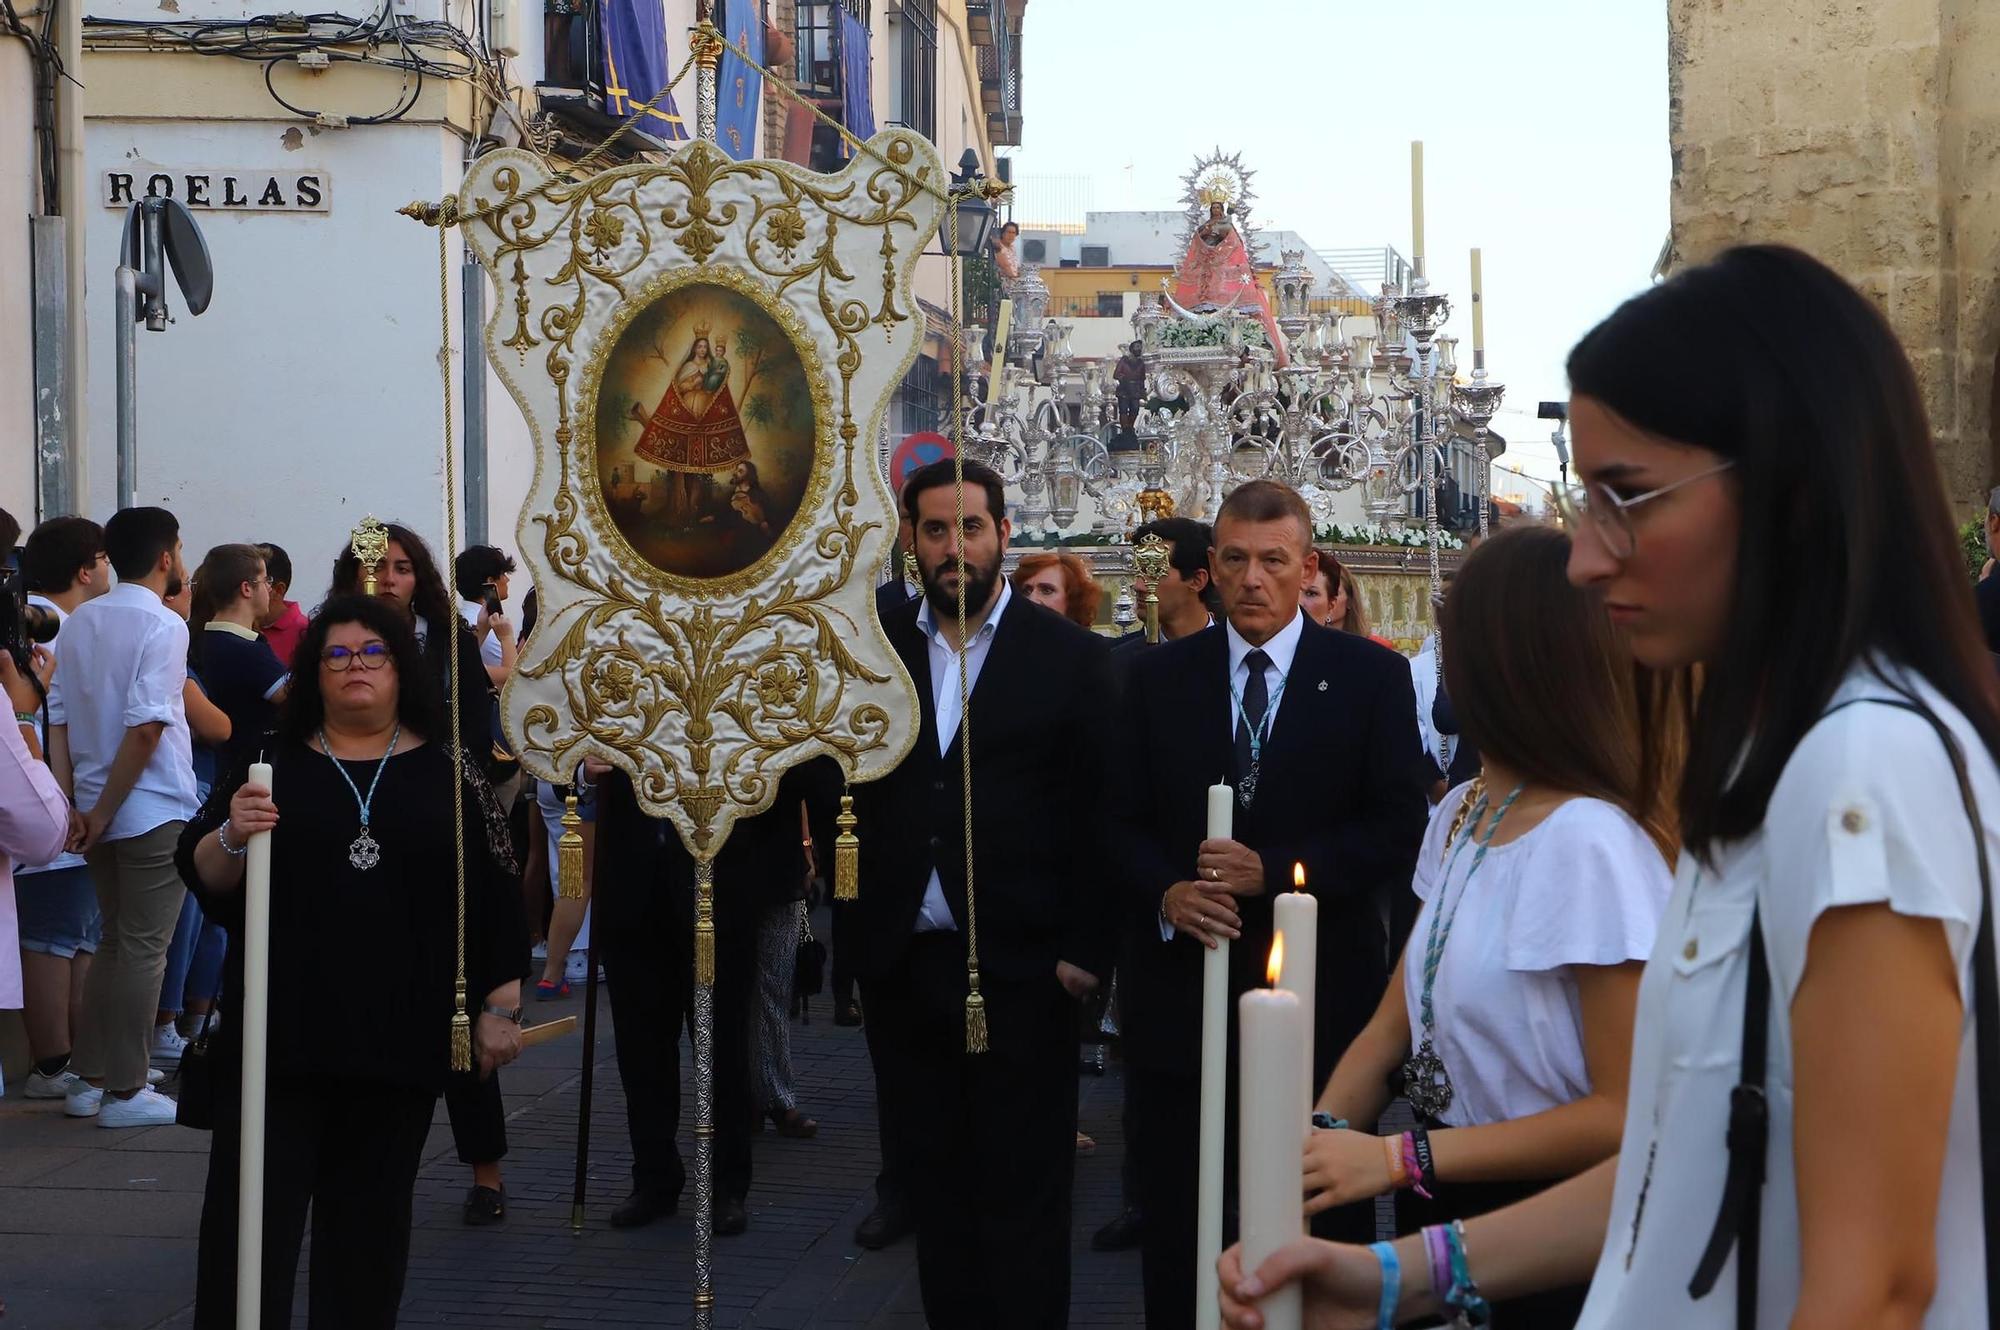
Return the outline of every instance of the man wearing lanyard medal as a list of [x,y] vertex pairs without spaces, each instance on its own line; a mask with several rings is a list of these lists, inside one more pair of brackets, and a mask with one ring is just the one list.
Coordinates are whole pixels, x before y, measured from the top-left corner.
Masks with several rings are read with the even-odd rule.
[[[1273,896],[1292,888],[1295,863],[1320,904],[1312,1075],[1319,1084],[1372,1012],[1388,980],[1388,942],[1378,904],[1391,891],[1406,892],[1428,813],[1410,672],[1399,655],[1366,639],[1322,628],[1300,613],[1297,593],[1316,568],[1309,509],[1295,491],[1274,482],[1252,481],[1231,492],[1216,515],[1210,568],[1225,611],[1223,622],[1146,652],[1133,663],[1119,733],[1131,738],[1128,762],[1112,784],[1114,869],[1125,908],[1159,938],[1137,946],[1122,1002],[1132,1104],[1129,1142],[1142,1184],[1144,1271],[1148,1330],[1193,1325],[1202,953],[1218,939],[1230,938],[1231,997],[1262,982],[1273,933]],[[1204,839],[1206,789],[1221,780],[1236,788],[1233,839]],[[1314,1231],[1372,1237],[1372,1209],[1354,1207],[1321,1215]]]

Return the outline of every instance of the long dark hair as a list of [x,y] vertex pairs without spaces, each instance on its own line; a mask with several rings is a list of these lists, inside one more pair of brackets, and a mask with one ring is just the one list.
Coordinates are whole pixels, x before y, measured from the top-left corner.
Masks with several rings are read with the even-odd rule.
[[405,731],[429,740],[444,735],[443,705],[432,671],[425,668],[412,626],[402,615],[375,597],[356,594],[330,596],[309,622],[298,646],[288,694],[278,718],[280,736],[304,743],[321,727],[325,711],[319,668],[331,627],[353,622],[378,635],[389,648],[398,686],[397,718]]
[[1979,635],[1917,381],[1896,337],[1875,307],[1826,266],[1792,248],[1758,246],[1734,249],[1627,302],[1575,346],[1567,365],[1573,393],[1594,398],[1642,431],[1730,458],[1742,515],[1724,654],[1707,664],[1689,738],[1678,808],[1687,844],[1707,859],[1717,843],[1741,838],[1761,826],[1770,795],[1792,753],[1853,667],[1874,653],[1921,676],[1967,717],[1993,753],[2000,754],[2000,684]]
[[1466,741],[1519,775],[1544,786],[1612,802],[1644,826],[1670,859],[1674,848],[1673,824],[1648,788],[1641,744],[1642,672],[1619,645],[1598,596],[1568,581],[1571,537],[1551,527],[1525,526],[1498,533],[1466,557],[1440,610],[1446,686]]
[[[458,620],[440,570],[427,544],[412,530],[399,524],[386,524],[387,539],[401,546],[410,560],[416,584],[413,605],[414,612],[425,619],[433,632],[449,630]],[[350,548],[344,548],[334,564],[328,598],[361,593],[364,585],[361,567]]]

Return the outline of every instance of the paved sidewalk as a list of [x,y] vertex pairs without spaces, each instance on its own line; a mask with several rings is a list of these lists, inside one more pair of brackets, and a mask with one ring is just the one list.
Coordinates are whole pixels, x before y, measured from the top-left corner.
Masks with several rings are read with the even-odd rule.
[[[496,1229],[466,1229],[457,1213],[470,1177],[457,1161],[441,1105],[417,1188],[413,1249],[401,1325],[585,1330],[689,1324],[692,1289],[692,1191],[680,1215],[638,1231],[611,1230],[604,1217],[625,1190],[630,1160],[609,1025],[608,996],[600,990],[589,1207],[581,1236],[569,1230],[581,1054],[580,1035],[535,1048],[503,1073],[511,1150],[504,1165],[510,1214]],[[196,1239],[209,1136],[177,1127],[112,1131],[61,1117],[61,1103],[28,1102],[15,1094],[0,1105],[0,1330],[127,1330],[190,1326]],[[851,1231],[870,1207],[877,1156],[871,1077],[861,1030],[835,1027],[823,996],[809,1026],[792,1025],[794,1067],[802,1106],[821,1122],[817,1139],[791,1142],[766,1131],[757,1142],[749,1233],[715,1241],[719,1328],[916,1330],[923,1325],[911,1242],[873,1254],[853,1245]],[[1071,1325],[1081,1327],[1141,1325],[1138,1255],[1089,1252],[1088,1235],[1119,1207],[1118,1071],[1083,1079],[1083,1129],[1099,1141],[1097,1151],[1078,1160]],[[532,1005],[531,1021],[582,1013],[582,987],[569,1001]],[[692,1167],[691,1126],[683,1124],[683,1150]],[[294,1304],[303,1327],[304,1277]]]

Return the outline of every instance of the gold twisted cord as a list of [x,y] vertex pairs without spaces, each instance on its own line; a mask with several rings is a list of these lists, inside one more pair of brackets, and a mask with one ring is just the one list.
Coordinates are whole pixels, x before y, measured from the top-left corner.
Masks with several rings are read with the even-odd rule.
[[[967,581],[962,413],[964,345],[960,311],[962,268],[958,250],[957,209],[946,202],[947,248],[951,256],[950,309],[953,343],[951,399],[949,405],[953,451],[958,576],[956,606],[958,644],[957,663],[960,698],[958,738],[961,750],[962,811],[967,941],[968,996],[966,1005],[968,1053],[985,1053],[989,1045],[988,1025],[980,983],[974,867],[971,730],[966,601]],[[997,527],[1001,514],[990,514]]]
[[[450,761],[452,769],[457,917],[456,945],[455,1008],[452,1018],[451,1068],[462,1073],[473,1069],[472,1034],[466,966],[466,859],[464,825],[464,777],[460,697],[461,680],[457,644],[458,624],[454,616],[439,647],[447,652],[449,688]],[[439,366],[441,375],[444,430],[444,472],[447,520],[444,536],[447,550],[455,550],[458,507],[455,485],[455,439],[450,349],[450,310],[447,243],[444,224],[438,226],[441,335]]]

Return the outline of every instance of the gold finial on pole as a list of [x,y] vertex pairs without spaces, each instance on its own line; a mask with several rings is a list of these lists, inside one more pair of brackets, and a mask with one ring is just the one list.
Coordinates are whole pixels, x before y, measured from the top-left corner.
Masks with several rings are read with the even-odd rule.
[[573,785],[565,799],[565,809],[561,818],[562,831],[558,841],[558,892],[561,897],[569,899],[581,899],[584,895],[583,839],[580,834],[581,819],[578,810],[578,800]]
[[840,811],[835,820],[839,833],[835,842],[835,877],[834,896],[836,900],[850,901],[858,898],[858,866],[859,840],[854,831],[859,821],[853,810],[853,797],[843,791]]
[[431,227],[449,227],[457,224],[459,217],[458,201],[455,196],[448,196],[435,203],[415,200],[396,211],[400,214]]
[[920,589],[922,584],[920,568],[913,550],[905,549],[902,554],[901,561],[901,575],[905,581]]
[[713,0],[698,0],[698,22],[691,38],[691,52],[696,63],[697,93],[696,118],[696,137],[706,143],[718,142],[718,69],[725,45],[723,36],[713,23]]
[[1156,588],[1170,565],[1171,545],[1155,533],[1149,533],[1135,544],[1132,556],[1136,576],[1144,586],[1146,593],[1145,608],[1146,642],[1157,643],[1160,639],[1159,605]]
[[351,531],[350,550],[356,559],[362,573],[364,593],[371,596],[377,594],[377,570],[387,556],[388,531],[385,525],[369,514]]

